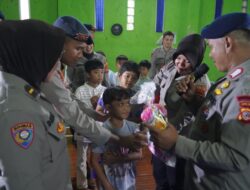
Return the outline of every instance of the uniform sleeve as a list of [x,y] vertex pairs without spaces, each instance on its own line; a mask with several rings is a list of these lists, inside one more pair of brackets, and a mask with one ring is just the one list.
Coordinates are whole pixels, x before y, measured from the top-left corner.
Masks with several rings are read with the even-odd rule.
[[44,93],[49,100],[57,109],[67,123],[75,128],[77,132],[90,139],[94,143],[98,145],[105,144],[111,136],[111,132],[103,128],[100,124],[90,117],[95,115],[94,111],[89,109],[85,107],[83,103],[81,104],[71,97],[71,92],[65,88],[61,80],[57,76],[56,75],[51,82],[45,83],[42,84],[41,88]]
[[[223,170],[234,171],[244,170],[249,167],[250,159],[250,139],[249,141],[250,133],[249,111],[250,105],[250,90],[249,81],[245,81],[244,83],[239,83],[234,86],[234,90],[227,94],[219,104],[217,109],[221,111],[221,119],[222,125],[218,125],[220,128],[218,139],[220,139],[215,142],[207,141],[200,141],[192,140],[182,136],[179,136],[175,148],[177,155],[192,160],[198,164],[202,166],[206,166]],[[241,97],[244,100],[240,100]]]
[[42,150],[44,150],[44,143],[46,143],[44,128],[43,124],[33,115],[26,114],[22,112],[13,112],[9,111],[9,112],[2,114],[0,118],[1,127],[0,140],[0,159],[2,163],[4,174],[7,180],[8,185],[10,189],[41,190],[45,190],[42,180],[42,172],[44,172],[44,168],[42,168],[42,164],[44,160],[42,160]]
[[75,94],[76,98],[80,99],[81,95],[81,92],[80,87],[76,89]]

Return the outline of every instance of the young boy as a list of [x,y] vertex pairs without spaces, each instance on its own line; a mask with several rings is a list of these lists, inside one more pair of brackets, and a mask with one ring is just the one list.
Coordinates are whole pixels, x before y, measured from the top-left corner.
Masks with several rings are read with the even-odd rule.
[[151,67],[151,63],[147,60],[142,60],[139,64],[140,77],[139,78],[135,85],[136,92],[138,90],[140,90],[140,86],[145,82],[147,82],[152,81],[148,75],[149,73],[149,71]]
[[[135,160],[141,159],[142,155],[141,150],[133,152],[127,148],[121,146],[117,144],[107,144],[99,147],[93,148],[92,164],[97,174],[98,179],[100,183],[100,187],[99,190],[103,189],[124,190],[132,190],[136,189],[135,182],[136,173]],[[120,87],[113,87],[105,90],[103,97],[103,101],[105,106],[108,111],[110,116],[109,120],[105,121],[103,126],[107,129],[120,136],[130,135],[139,131],[138,124],[131,122],[126,120],[129,115],[131,110],[130,101],[131,96],[127,89]]]
[[[122,64],[121,68],[119,69],[118,76],[119,82],[118,86],[125,88],[130,90],[132,94],[134,94],[134,90],[132,90],[139,77],[140,73],[139,72],[139,68],[137,64],[135,62],[131,61],[126,61],[126,62]],[[98,104],[96,110],[97,111],[100,113],[105,113],[103,100],[102,97],[101,97],[98,102]]]
[[[102,62],[96,59],[92,59],[87,61],[84,66],[85,68],[87,78],[87,82],[83,85],[81,86],[77,89],[75,94],[78,99],[83,102],[90,108],[95,109],[98,100],[100,95],[104,93],[103,92],[107,88],[101,85],[101,84],[103,80],[104,70],[104,66]],[[87,159],[89,143],[92,143],[88,139],[75,133],[75,137],[77,141],[77,188],[80,189],[87,189],[88,185],[87,178]]]
[[114,72],[111,70],[109,70],[108,78],[109,80],[109,85],[111,86],[115,86],[119,85],[119,78],[118,80],[119,73],[118,73],[121,67],[124,63],[128,61],[128,57],[124,55],[120,55],[116,57],[116,67],[118,72]]

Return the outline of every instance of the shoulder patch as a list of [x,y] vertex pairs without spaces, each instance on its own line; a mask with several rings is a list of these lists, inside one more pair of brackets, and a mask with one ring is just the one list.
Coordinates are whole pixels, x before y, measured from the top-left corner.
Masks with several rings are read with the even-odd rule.
[[238,79],[240,75],[241,76],[243,74],[244,70],[242,67],[238,67],[234,69],[228,74],[228,78],[232,79],[233,80],[237,79],[237,77]]
[[32,143],[34,138],[34,124],[30,122],[21,122],[23,123],[18,123],[9,130],[11,130],[11,134],[13,139],[15,143],[21,147],[21,148],[28,149]]
[[238,96],[237,99],[239,103],[240,109],[240,114],[239,112],[238,117],[237,119],[242,122],[245,123],[250,123],[250,96]]

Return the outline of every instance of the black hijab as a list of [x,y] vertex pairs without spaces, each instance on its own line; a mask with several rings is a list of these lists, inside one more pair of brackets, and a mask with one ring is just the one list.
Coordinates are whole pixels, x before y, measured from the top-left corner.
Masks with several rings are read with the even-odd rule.
[[181,54],[185,55],[191,64],[193,69],[197,68],[201,63],[204,57],[204,55],[206,48],[206,44],[204,39],[198,34],[192,34],[183,38],[178,45],[178,46],[175,53],[173,55],[173,61]]
[[49,72],[53,67],[58,59],[62,51],[64,43],[65,37],[64,32],[60,29],[37,20],[24,20],[22,21],[10,21],[0,22],[0,63],[3,67],[3,71],[16,75],[28,82],[31,85],[39,89],[40,84],[46,77]]

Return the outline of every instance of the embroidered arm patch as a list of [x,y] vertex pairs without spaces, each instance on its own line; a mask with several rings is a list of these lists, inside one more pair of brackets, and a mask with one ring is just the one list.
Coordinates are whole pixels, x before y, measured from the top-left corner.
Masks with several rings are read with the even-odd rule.
[[28,149],[32,143],[34,138],[34,124],[30,122],[21,122],[23,123],[18,123],[11,128],[11,134],[14,141],[17,145],[24,149]]

